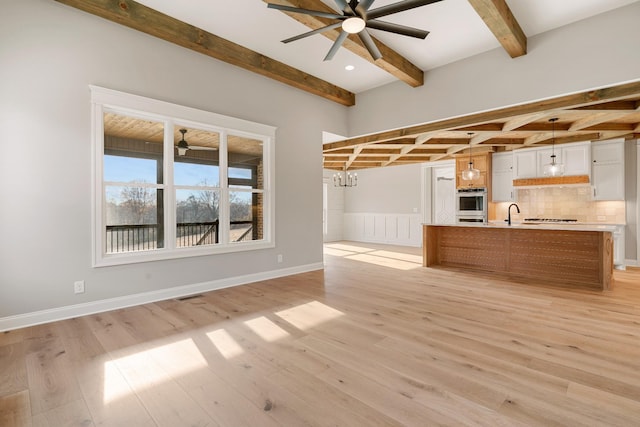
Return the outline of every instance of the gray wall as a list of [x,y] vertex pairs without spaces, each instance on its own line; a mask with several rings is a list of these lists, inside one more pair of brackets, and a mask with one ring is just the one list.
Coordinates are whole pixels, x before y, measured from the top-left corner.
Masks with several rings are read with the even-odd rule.
[[[0,25],[0,126],[2,130],[0,168],[0,318],[52,308],[232,277],[322,262],[322,189],[321,140],[324,129],[347,135],[346,108],[334,103],[49,0],[23,0],[3,3]],[[96,85],[276,126],[276,249],[91,269],[91,189],[90,84]],[[73,295],[73,280],[86,280],[86,294]],[[276,264],[276,254],[284,254],[284,263]]]

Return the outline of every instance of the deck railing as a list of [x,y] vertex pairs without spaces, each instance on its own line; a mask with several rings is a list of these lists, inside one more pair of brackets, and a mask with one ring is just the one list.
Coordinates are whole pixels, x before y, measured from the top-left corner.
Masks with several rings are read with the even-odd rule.
[[[107,253],[118,253],[157,249],[160,235],[160,227],[156,224],[142,224],[138,225],[106,225],[106,235],[105,244]],[[219,242],[219,220],[211,222],[178,223],[176,229],[176,247],[183,247],[215,244]],[[230,241],[248,241],[253,240],[253,221],[231,221],[231,232]]]

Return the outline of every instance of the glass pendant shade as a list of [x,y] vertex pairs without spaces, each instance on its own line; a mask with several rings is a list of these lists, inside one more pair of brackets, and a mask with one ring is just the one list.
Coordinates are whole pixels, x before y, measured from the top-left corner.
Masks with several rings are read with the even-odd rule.
[[543,173],[545,176],[549,176],[553,177],[558,176],[562,176],[564,173],[564,164],[556,162],[555,147],[555,123],[559,118],[553,118],[549,120],[552,124],[552,154],[550,157],[550,163],[543,165]]
[[545,176],[562,176],[564,172],[564,164],[556,162],[556,158],[555,154],[551,154],[551,163],[545,164],[543,168],[543,172]]
[[477,180],[480,176],[480,171],[477,169],[473,167],[473,162],[469,162],[468,167],[468,168],[462,171],[461,175],[462,179],[468,181]]

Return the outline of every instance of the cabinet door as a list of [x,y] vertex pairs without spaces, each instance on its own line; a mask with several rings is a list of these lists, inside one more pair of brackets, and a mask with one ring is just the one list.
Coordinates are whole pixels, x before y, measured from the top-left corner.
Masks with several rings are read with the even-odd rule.
[[564,147],[562,147],[562,157],[564,164],[564,175],[568,176],[583,175],[590,175],[591,167],[591,151],[589,143],[582,145],[575,145]]
[[592,181],[594,188],[594,200],[624,200],[625,196],[624,173],[624,141],[596,143],[592,144]]
[[497,153],[492,156],[492,202],[504,202],[513,200],[513,173],[512,169],[513,165],[513,153]]
[[605,163],[618,163],[623,161],[624,157],[624,144],[623,140],[618,142],[610,143],[609,142],[599,143],[594,143],[592,146],[592,154],[593,162],[598,164]]
[[592,169],[592,176],[594,188],[594,200],[624,200],[624,171],[622,165],[619,163],[607,163],[609,164],[594,163]]
[[625,262],[625,241],[624,226],[617,226],[617,230],[613,233],[614,249],[614,265],[619,266],[624,266]]
[[533,178],[537,178],[537,159],[535,150],[523,150],[519,151],[515,151],[513,155],[513,179]]

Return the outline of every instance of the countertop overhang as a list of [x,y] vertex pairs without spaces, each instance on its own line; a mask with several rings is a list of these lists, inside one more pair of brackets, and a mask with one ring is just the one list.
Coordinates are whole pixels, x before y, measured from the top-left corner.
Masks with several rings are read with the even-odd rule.
[[511,226],[504,222],[490,222],[488,223],[473,223],[439,224],[422,224],[429,226],[461,227],[486,228],[494,229],[497,228],[528,229],[547,230],[570,231],[604,231],[615,232],[618,226],[614,224],[598,224],[576,223],[535,223],[513,222]]

